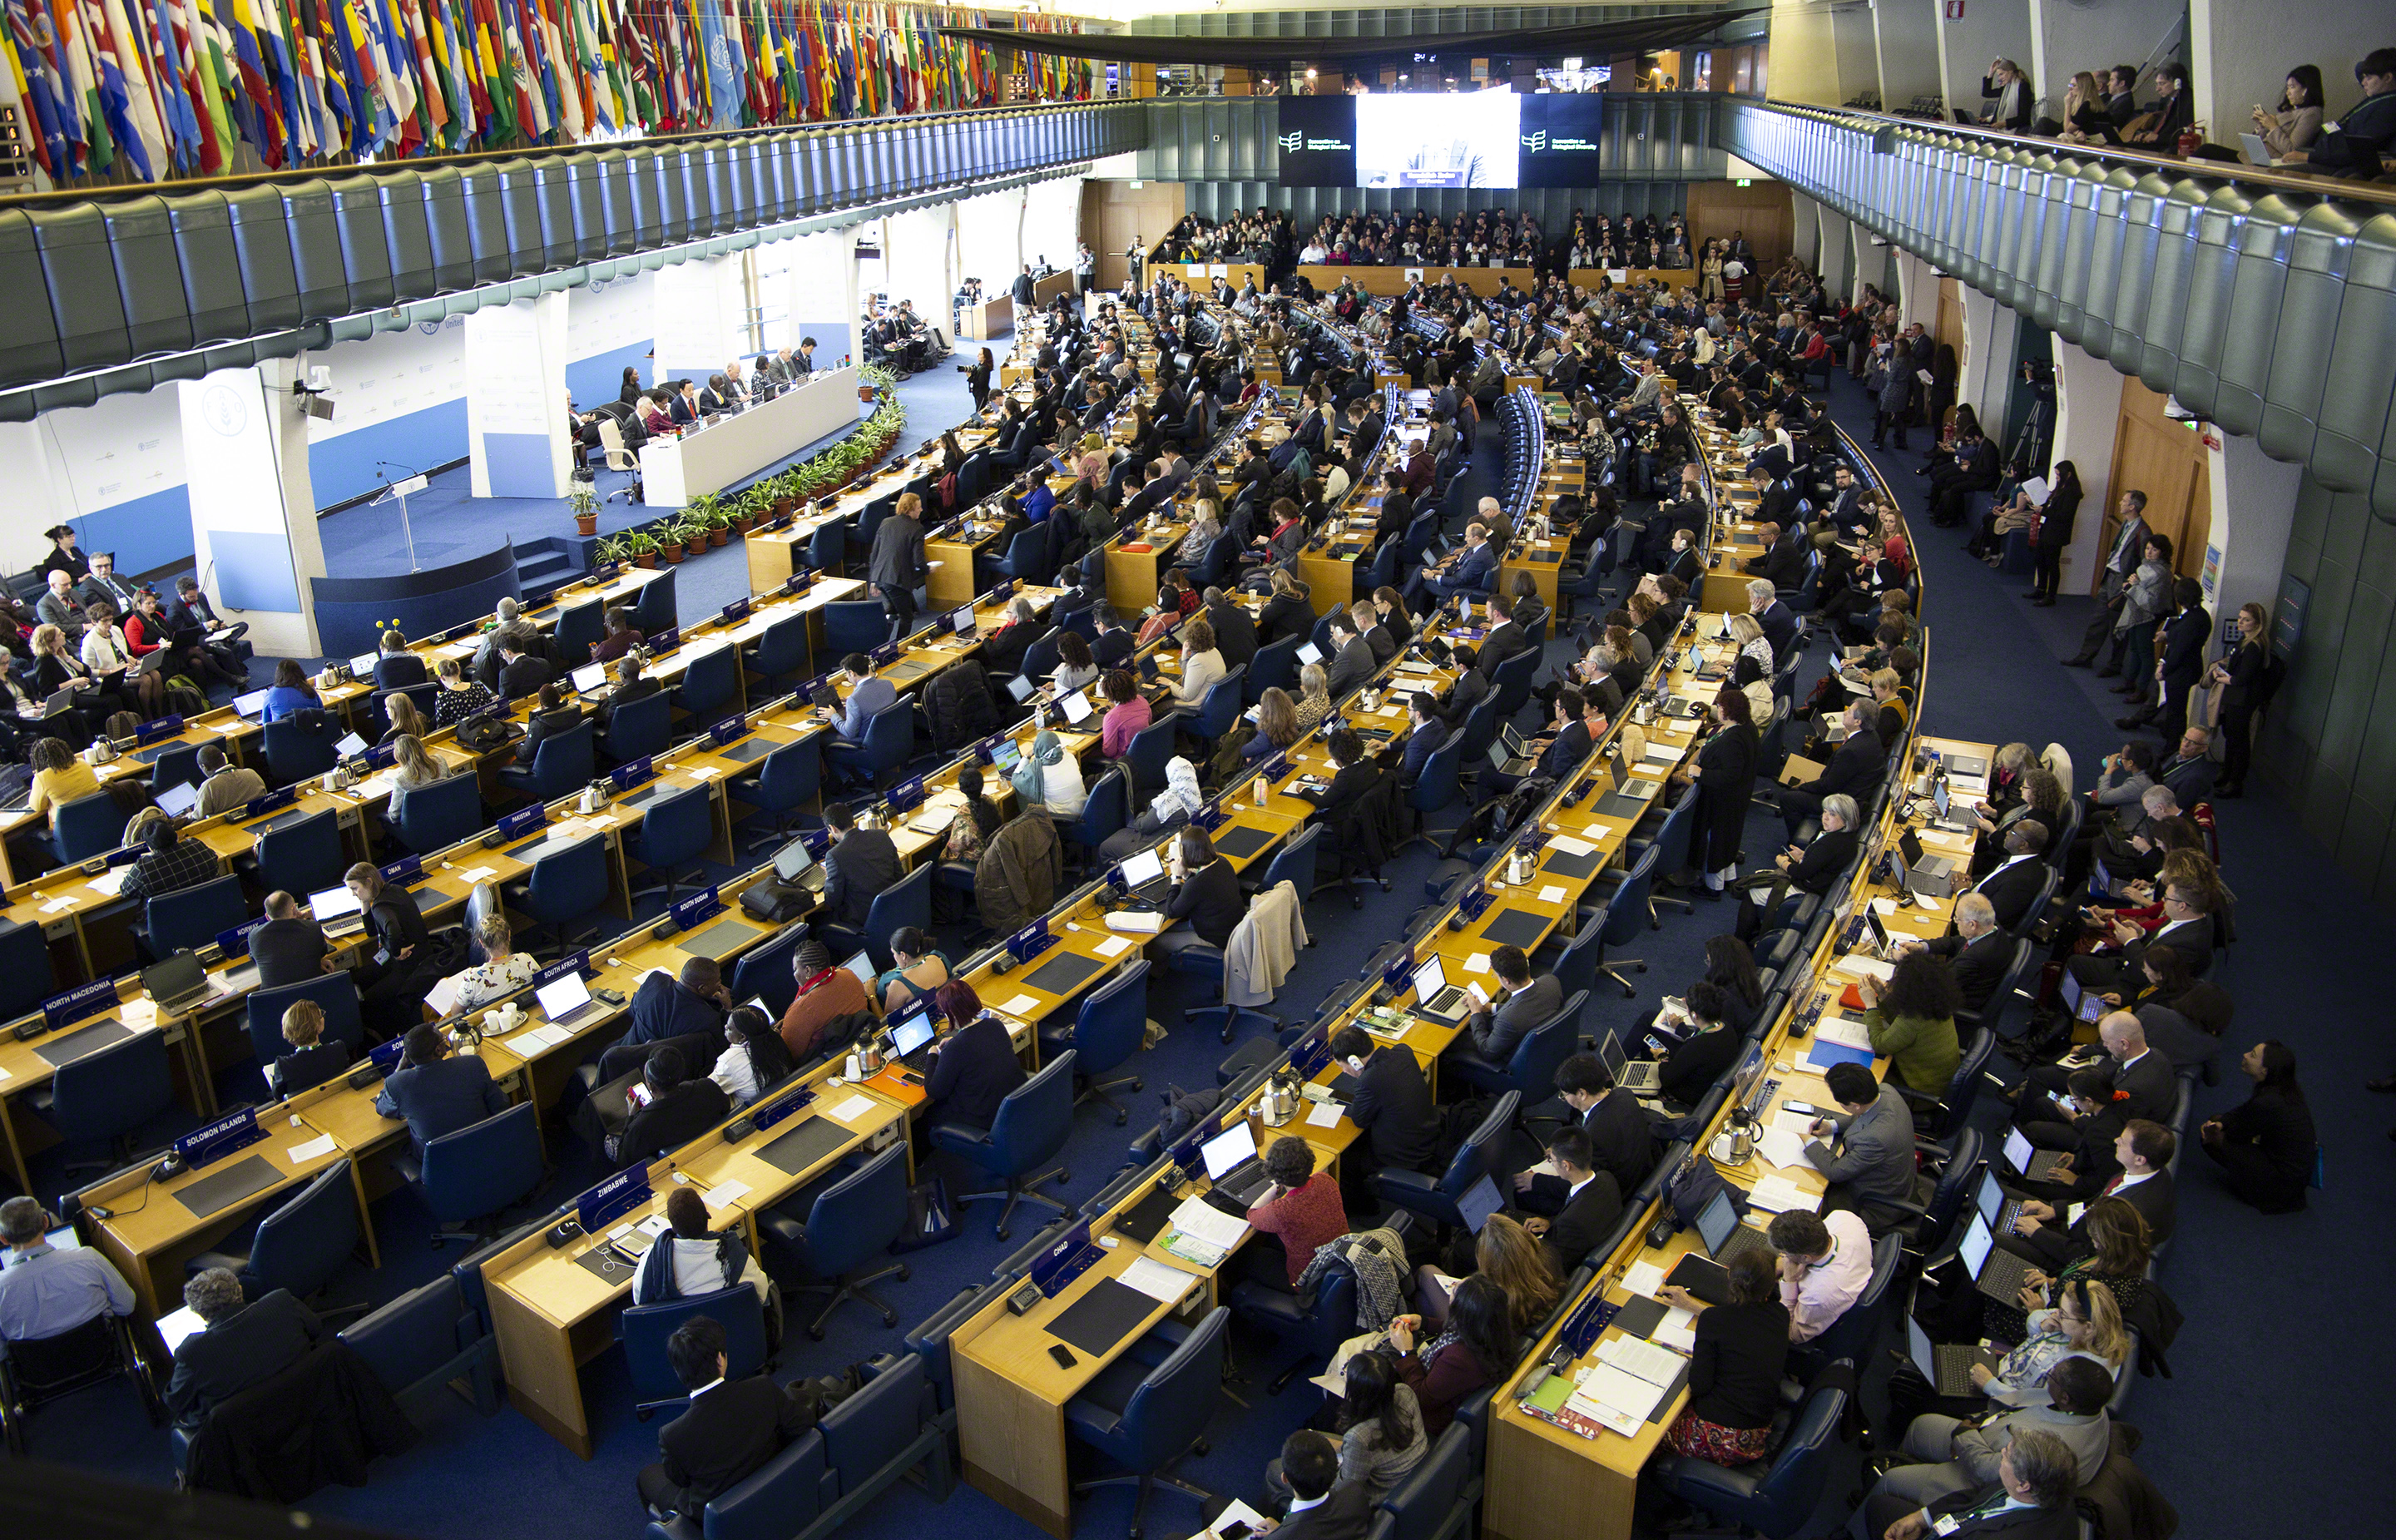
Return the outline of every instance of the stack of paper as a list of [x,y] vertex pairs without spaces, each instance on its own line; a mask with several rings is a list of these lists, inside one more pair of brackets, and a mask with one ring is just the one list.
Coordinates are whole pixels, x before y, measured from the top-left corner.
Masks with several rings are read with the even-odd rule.
[[1775,1213],[1801,1210],[1811,1212],[1818,1209],[1820,1198],[1804,1190],[1789,1178],[1774,1175],[1761,1177],[1747,1195],[1751,1207]]
[[1651,1336],[1652,1341],[1685,1353],[1693,1353],[1695,1344],[1695,1312],[1679,1308],[1673,1308],[1669,1310],[1665,1321],[1657,1325]]
[[1811,1114],[1798,1112],[1785,1107],[1775,1109],[1767,1126],[1772,1130],[1787,1132],[1801,1138],[1813,1137],[1812,1125],[1817,1120]]
[[1311,1107],[1305,1121],[1310,1125],[1327,1128],[1336,1127],[1345,1112],[1345,1105],[1333,1101],[1322,1101]]
[[1602,1361],[1592,1366],[1567,1404],[1620,1434],[1631,1437],[1648,1417],[1665,1396],[1664,1387]]
[[1111,912],[1106,916],[1106,923],[1111,929],[1138,934],[1154,934],[1161,930],[1165,923],[1163,915],[1159,911],[1123,909]]
[[1867,976],[1885,982],[1893,976],[1894,963],[1872,959],[1857,953],[1843,955],[1831,964],[1833,970],[1857,976]]
[[1804,1167],[1809,1165],[1804,1154],[1804,1140],[1800,1135],[1777,1127],[1766,1127],[1756,1140],[1756,1151],[1774,1166],[1787,1168]]
[[1679,1375],[1687,1361],[1669,1348],[1637,1337],[1619,1335],[1608,1339],[1601,1345],[1597,1356],[1602,1362],[1621,1370],[1659,1387],[1669,1387]]
[[1871,1047],[1869,1029],[1862,1021],[1842,1016],[1825,1016],[1816,1024],[1815,1034],[1817,1040],[1870,1051]]
[[1164,1248],[1173,1255],[1207,1268],[1216,1267],[1250,1228],[1245,1219],[1222,1213],[1198,1196],[1183,1201],[1171,1216]]
[[1145,1255],[1134,1257],[1119,1279],[1122,1283],[1167,1305],[1178,1305],[1201,1281],[1195,1276]]
[[1627,1268],[1619,1282],[1626,1291],[1635,1295],[1653,1298],[1657,1289],[1662,1286],[1668,1275],[1666,1269],[1653,1263],[1642,1261],[1631,1264]]

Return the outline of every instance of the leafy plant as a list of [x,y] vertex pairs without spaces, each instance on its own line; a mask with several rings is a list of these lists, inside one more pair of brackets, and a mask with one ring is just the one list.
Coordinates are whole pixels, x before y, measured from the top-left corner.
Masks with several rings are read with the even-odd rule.
[[705,544],[709,538],[709,526],[689,517],[686,511],[686,517],[672,526],[670,540],[676,540],[687,547]]
[[578,518],[595,517],[600,509],[601,499],[592,484],[579,481],[570,485],[566,498],[572,513]]
[[620,535],[601,539],[596,548],[596,562],[601,564],[618,564],[623,563],[634,552],[629,544],[630,536]]
[[713,526],[724,509],[723,498],[716,493],[703,493],[690,498],[683,511],[683,522],[687,525],[694,525],[703,530]]
[[661,544],[653,532],[634,529],[616,537],[620,554],[617,559],[620,560],[625,556],[636,557],[641,555],[657,553]]

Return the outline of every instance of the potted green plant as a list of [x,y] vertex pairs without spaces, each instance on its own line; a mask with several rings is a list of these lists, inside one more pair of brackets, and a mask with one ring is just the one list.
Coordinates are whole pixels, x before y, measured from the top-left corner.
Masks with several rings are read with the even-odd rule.
[[695,555],[708,549],[711,542],[711,533],[707,525],[691,518],[686,509],[684,518],[674,524],[674,531],[681,540],[685,557]]
[[684,555],[684,543],[677,525],[673,519],[660,520],[650,531],[656,542],[660,562],[667,565],[678,565]]
[[570,484],[566,496],[566,501],[576,520],[578,535],[584,537],[595,536],[597,529],[601,501],[594,485],[586,482],[577,481]]
[[594,564],[603,566],[619,564],[626,562],[631,554],[626,545],[624,537],[619,536],[602,538],[595,547]]
[[736,503],[720,505],[703,516],[701,520],[708,533],[708,542],[711,547],[722,547],[727,544],[739,511],[748,506],[748,498],[744,498]]
[[652,533],[638,530],[627,532],[619,537],[622,551],[641,569],[654,569],[659,564],[660,544]]

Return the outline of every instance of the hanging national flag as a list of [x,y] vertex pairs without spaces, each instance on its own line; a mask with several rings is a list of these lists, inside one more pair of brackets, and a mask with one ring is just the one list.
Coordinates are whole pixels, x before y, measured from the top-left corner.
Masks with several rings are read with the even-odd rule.
[[5,0],[8,36],[21,85],[21,94],[34,118],[38,133],[34,145],[39,162],[55,181],[76,173],[81,151],[80,122],[58,58],[56,30],[47,12],[39,7],[39,0]]

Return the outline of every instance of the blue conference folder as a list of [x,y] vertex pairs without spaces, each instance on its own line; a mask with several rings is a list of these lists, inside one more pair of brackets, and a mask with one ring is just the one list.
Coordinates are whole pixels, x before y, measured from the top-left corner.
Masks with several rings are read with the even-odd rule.
[[1806,1060],[1808,1068],[1818,1072],[1823,1071],[1839,1063],[1856,1063],[1869,1068],[1872,1064],[1874,1056],[1870,1051],[1824,1040],[1817,1039],[1808,1047]]

